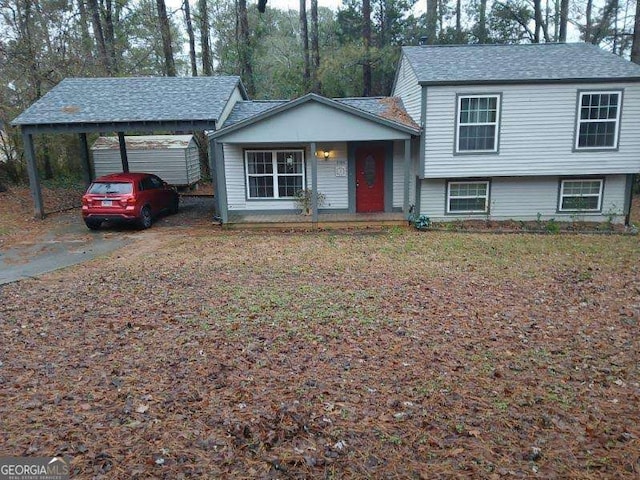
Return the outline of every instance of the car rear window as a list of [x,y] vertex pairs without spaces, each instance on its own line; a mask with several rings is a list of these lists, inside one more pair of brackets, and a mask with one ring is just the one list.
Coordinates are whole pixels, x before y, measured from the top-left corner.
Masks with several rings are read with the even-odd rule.
[[111,183],[103,182],[97,182],[92,184],[90,188],[88,193],[95,194],[127,194],[132,193],[133,189],[133,184],[126,182],[115,182]]

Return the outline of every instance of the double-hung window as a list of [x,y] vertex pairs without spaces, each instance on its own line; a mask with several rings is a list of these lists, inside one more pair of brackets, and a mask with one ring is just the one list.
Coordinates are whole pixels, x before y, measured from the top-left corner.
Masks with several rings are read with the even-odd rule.
[[305,188],[304,163],[304,150],[247,150],[245,154],[245,162],[247,193],[248,199],[293,199],[297,192]]
[[498,151],[498,137],[500,110],[500,95],[466,95],[458,97],[456,131],[456,153],[489,153]]
[[622,91],[600,91],[598,92],[579,92],[578,101],[577,129],[575,146],[576,150],[585,149],[610,149],[617,148],[619,132]]
[[560,192],[559,211],[599,211],[602,205],[603,183],[602,179],[574,179],[570,180],[561,180]]
[[489,181],[452,181],[447,183],[447,213],[484,213],[488,212],[489,200]]

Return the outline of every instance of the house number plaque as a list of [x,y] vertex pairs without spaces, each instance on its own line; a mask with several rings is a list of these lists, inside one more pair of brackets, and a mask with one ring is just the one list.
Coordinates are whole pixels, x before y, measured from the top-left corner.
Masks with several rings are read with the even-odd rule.
[[347,176],[347,169],[346,160],[337,160],[335,170],[335,176],[338,177],[343,177]]

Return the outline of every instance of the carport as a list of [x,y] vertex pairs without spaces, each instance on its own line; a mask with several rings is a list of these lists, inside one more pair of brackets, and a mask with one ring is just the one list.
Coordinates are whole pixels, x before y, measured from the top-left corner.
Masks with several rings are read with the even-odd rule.
[[[80,155],[84,179],[88,184],[92,179],[87,133],[117,132],[119,140],[122,171],[129,172],[125,139],[125,134],[168,132],[194,133],[200,131],[214,131],[222,124],[236,101],[246,99],[247,94],[238,76],[220,76],[213,77],[68,78],[64,80],[13,120],[12,125],[20,127],[22,136],[34,209],[35,217],[42,219],[45,215],[33,137],[37,134],[78,134],[80,141]],[[213,164],[210,151],[209,164]]]

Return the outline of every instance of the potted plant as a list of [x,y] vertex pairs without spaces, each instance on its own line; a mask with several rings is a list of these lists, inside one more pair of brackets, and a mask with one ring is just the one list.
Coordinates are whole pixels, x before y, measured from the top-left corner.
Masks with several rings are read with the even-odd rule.
[[[302,189],[296,192],[295,199],[296,204],[301,211],[301,214],[306,215],[310,215],[312,207],[312,201],[313,191],[308,188],[306,189]],[[326,198],[324,194],[317,192],[317,206],[319,207],[323,205]]]

